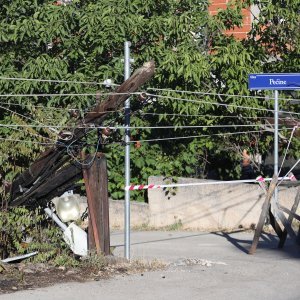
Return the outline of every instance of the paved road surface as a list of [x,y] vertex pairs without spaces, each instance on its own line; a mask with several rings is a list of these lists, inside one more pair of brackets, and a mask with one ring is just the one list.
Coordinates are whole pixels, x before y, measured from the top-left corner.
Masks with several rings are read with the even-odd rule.
[[[163,300],[167,299],[178,300],[196,299],[213,300],[227,299],[234,300],[253,299],[300,300],[300,247],[294,245],[289,241],[283,250],[276,249],[277,241],[272,235],[263,235],[257,253],[252,256],[246,254],[252,239],[253,233],[240,232],[231,234],[217,233],[183,232],[170,232],[146,231],[146,232],[133,232],[131,238],[132,245],[131,250],[132,258],[157,259],[172,264],[166,271],[160,271],[123,277],[121,276],[108,280],[83,283],[71,283],[30,291],[18,292],[13,294],[0,296],[0,300],[38,300],[69,300],[94,300],[98,299],[113,300],[127,299],[142,300]],[[111,235],[112,246],[116,246],[115,255],[122,256],[124,251],[123,244],[123,233],[117,231]]]

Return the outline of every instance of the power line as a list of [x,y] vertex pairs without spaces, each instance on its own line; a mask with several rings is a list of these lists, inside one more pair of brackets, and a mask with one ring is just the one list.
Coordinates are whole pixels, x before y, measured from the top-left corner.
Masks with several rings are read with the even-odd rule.
[[153,94],[147,94],[148,96],[166,99],[184,101],[182,102],[200,103],[204,103],[214,105],[229,107],[233,107],[246,109],[262,111],[271,112],[275,113],[274,112],[274,110],[271,110],[263,108],[255,108],[246,106],[242,106],[233,104],[228,104],[216,102],[212,102],[203,100],[195,100],[183,98],[174,97],[170,96],[157,95]]
[[[203,100],[195,100],[183,98],[179,98],[170,96],[157,95],[153,94],[149,94],[147,93],[148,96],[167,99],[177,100],[185,102],[198,103],[204,103],[208,104],[221,106],[228,107],[232,107],[245,109],[261,111],[270,112],[274,113],[274,110],[267,109],[263,108],[258,108],[246,106],[237,105],[233,104],[228,104],[216,102],[212,102]],[[295,115],[300,115],[300,113],[296,113],[288,111],[277,111],[280,113],[285,113]]]
[[[216,136],[222,136],[237,135],[251,133],[255,133],[268,132],[268,130],[261,130],[257,131],[250,131],[232,132],[213,134],[202,135],[192,136],[177,137],[167,138],[145,139],[146,140],[133,140],[128,143],[147,142],[163,141],[172,140],[187,139],[194,138],[198,138]],[[54,145],[58,143],[52,143],[38,142],[30,140],[24,140],[8,138],[4,138],[0,137],[0,140],[8,141],[13,142],[17,142],[30,143],[44,145]],[[72,154],[68,151],[69,154],[74,158]],[[116,143],[116,142],[112,144],[120,144],[120,142]],[[291,170],[288,173],[297,165],[295,164]],[[121,144],[125,144],[123,143],[121,142]],[[70,147],[70,146],[71,145],[67,146]],[[298,164],[300,160],[297,163]],[[290,129],[292,128],[287,128]],[[73,141],[74,142],[77,140]]]
[[40,142],[28,140],[13,139],[11,138],[4,138],[0,137],[0,140],[8,141],[13,142],[17,142],[30,143],[44,145],[54,145],[57,143],[50,143]]
[[[1,108],[13,114],[15,114],[22,118],[24,118],[31,121],[38,123],[43,126],[43,125],[45,125],[40,122],[36,120],[33,120],[33,119],[22,114],[18,113],[14,111],[4,107],[0,105],[0,109]],[[57,134],[58,132],[52,127],[46,127],[48,128],[52,131]]]
[[126,92],[122,93],[114,92],[110,92],[108,93],[69,93],[63,94],[65,93],[59,94],[52,93],[32,94],[0,94],[0,97],[54,97],[77,96],[75,97],[84,96],[105,96],[124,95],[139,95],[142,93],[140,92]]
[[71,111],[77,111],[80,109],[72,108],[65,108],[53,107],[49,107],[41,105],[33,105],[30,103],[14,103],[0,102],[1,105],[13,106],[17,106],[24,107],[24,106],[29,105],[34,108],[39,108],[47,110],[54,110]]
[[113,86],[120,86],[120,84],[115,84],[111,82],[98,82],[80,81],[76,81],[60,80],[42,79],[21,78],[19,78],[5,77],[1,76],[0,79],[1,80],[20,81],[25,81],[42,82],[57,83],[61,83],[80,84],[87,84],[94,85]]
[[[50,138],[42,136],[43,135],[33,133],[28,131],[26,132],[32,136],[36,136],[35,137],[46,139],[49,140],[53,142],[57,142],[56,141]],[[12,128],[8,125],[4,124],[0,124],[0,127]],[[22,131],[24,130],[14,127],[12,129],[20,132],[24,132]]]
[[[31,128],[36,128],[34,127],[43,128],[54,128],[77,129],[103,129],[120,130],[128,128],[129,129],[176,129],[211,128],[225,128],[246,127],[257,127],[265,124],[230,124],[208,125],[176,125],[154,126],[129,126],[131,127],[123,126],[99,126],[91,124],[92,125],[83,126],[53,125],[34,125],[28,124],[30,125],[24,124],[0,124],[0,126],[2,125],[6,127],[10,127],[12,128],[16,127]],[[280,126],[285,126],[282,124],[280,124]]]
[[79,161],[76,157],[72,152],[71,147],[74,143],[74,142],[78,140],[76,140],[70,143],[67,147],[67,152],[71,158],[73,158],[76,162],[82,166],[91,166],[95,159],[100,145],[101,139],[100,137],[99,137],[97,142],[95,152],[93,156],[89,162],[88,163],[80,161]]
[[[189,117],[208,117],[208,116],[212,118],[234,118],[255,119],[261,119],[270,118],[266,116],[264,117],[260,116],[254,117],[238,115],[221,115],[199,114],[192,114],[166,113],[144,112],[138,112],[142,115],[146,115],[167,116]],[[24,103],[0,102],[1,105],[14,106],[18,106],[23,107],[27,105],[29,105],[34,108],[38,108],[46,110],[52,110],[71,111],[69,112],[77,111],[87,113],[98,113],[99,112],[95,112],[84,110],[77,108],[67,108],[39,105],[33,105],[30,103]],[[122,111],[125,109],[121,108],[117,110],[110,110],[104,111],[102,112],[110,113]],[[132,112],[129,114],[133,115],[137,112]],[[283,118],[278,118],[281,119],[285,119]]]
[[[164,89],[156,88],[152,88],[150,87],[146,90],[159,91],[173,92],[180,93],[185,93],[199,95],[203,95],[222,96],[230,97],[247,98],[254,98],[261,99],[265,101],[273,100],[273,98],[272,97],[268,97],[266,100],[266,97],[262,96],[241,95],[229,94],[218,93],[206,92],[199,92],[183,90]],[[285,100],[289,101],[296,100],[300,100],[300,99],[282,98],[278,98],[278,100]]]
[[[178,137],[162,138],[150,139],[140,140],[136,140],[130,141],[130,143],[143,142],[152,142],[156,141],[175,140],[183,139],[198,138],[203,137],[218,136],[237,135],[251,133],[256,133],[267,132],[270,130],[259,130],[255,131],[250,131],[232,132],[223,133],[213,134],[200,135],[192,136],[184,136]],[[286,128],[289,129],[291,128]]]
[[289,150],[290,145],[294,134],[296,130],[298,127],[299,126],[294,126],[293,130],[292,131],[289,139],[288,144],[285,150],[285,152],[280,168],[278,172],[279,175],[281,171],[286,158],[287,154]]
[[[228,125],[224,124],[222,125],[189,125],[179,126],[181,125],[175,126],[144,126],[128,127],[130,129],[179,129],[206,128],[226,128],[245,127],[257,127],[263,125],[261,124],[230,124]],[[111,129],[123,129],[127,127],[112,127],[113,128],[108,127]]]
[[[175,114],[167,113],[163,113],[145,112],[140,112],[141,115],[148,115],[165,116],[169,116],[188,117],[201,117],[220,118],[234,118],[253,119],[267,119],[271,117],[265,116],[260,116],[254,117],[238,115],[219,115],[201,114],[185,114],[173,113]],[[281,119],[286,119],[284,118],[278,118]]]
[[[79,111],[80,112],[92,114],[91,113],[99,114],[99,112],[95,112],[86,110],[84,110],[77,108],[63,108],[50,106],[50,107],[45,106],[41,105],[31,105],[31,103],[21,103],[23,104],[18,103],[14,103],[0,102],[1,105],[14,106],[18,106],[23,107],[27,105],[29,105],[34,108],[40,108],[46,110],[57,110],[73,112]],[[101,111],[104,113],[109,113],[118,112],[124,110],[124,108],[121,108],[117,110],[109,110]]]
[[[300,163],[300,159],[297,160],[297,161],[290,169],[286,174],[284,177],[288,176],[289,173],[292,172],[293,169]],[[281,184],[283,180],[281,179],[277,185],[277,187]]]

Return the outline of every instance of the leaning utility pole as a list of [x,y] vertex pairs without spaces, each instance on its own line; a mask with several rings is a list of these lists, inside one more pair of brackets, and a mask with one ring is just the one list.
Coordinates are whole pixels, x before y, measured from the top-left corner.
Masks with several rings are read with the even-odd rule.
[[73,161],[67,150],[70,145],[76,146],[77,143],[80,148],[80,140],[85,137],[87,132],[100,125],[109,116],[110,112],[118,109],[127,100],[131,93],[135,92],[154,75],[154,61],[146,62],[141,68],[136,70],[133,74],[110,95],[105,100],[98,103],[92,110],[85,114],[84,119],[78,121],[72,137],[69,141],[60,140],[61,133],[58,136],[58,141],[56,144],[40,154],[39,158],[34,161],[27,170],[17,176],[13,181],[10,190],[10,199],[8,205],[13,206],[25,205],[26,206],[42,206],[56,196],[60,196],[65,191],[75,182],[82,177],[82,168]]

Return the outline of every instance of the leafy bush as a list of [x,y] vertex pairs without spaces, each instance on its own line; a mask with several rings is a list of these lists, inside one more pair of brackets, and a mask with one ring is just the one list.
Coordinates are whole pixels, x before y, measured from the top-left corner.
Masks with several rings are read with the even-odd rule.
[[2,258],[11,257],[31,252],[38,251],[38,255],[32,259],[36,262],[51,262],[57,264],[67,262],[63,257],[68,257],[69,264],[74,264],[76,260],[63,240],[61,230],[50,220],[46,219],[44,214],[38,209],[31,211],[23,207],[17,207],[0,211],[0,254]]

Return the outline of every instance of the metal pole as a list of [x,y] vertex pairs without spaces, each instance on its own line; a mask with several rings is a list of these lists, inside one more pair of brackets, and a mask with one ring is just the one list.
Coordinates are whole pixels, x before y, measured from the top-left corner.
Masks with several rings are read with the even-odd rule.
[[[125,232],[125,251],[124,255],[126,259],[130,260],[130,191],[125,191],[125,218],[124,222]],[[130,139],[130,129],[128,128],[125,131],[125,186],[130,185],[130,143],[129,145]],[[125,57],[124,64],[125,62],[124,71],[124,79],[127,80],[130,76],[130,49],[131,43],[127,41],[124,44],[124,49]],[[128,98],[125,103],[125,127],[131,127],[130,126],[130,98]]]
[[[274,175],[278,176],[278,149],[279,151],[278,144],[278,109],[279,111],[278,102],[278,90],[275,90],[274,97],[274,130],[275,128],[274,133]],[[275,200],[274,198],[276,205],[278,202],[278,187],[275,188],[274,196]]]

